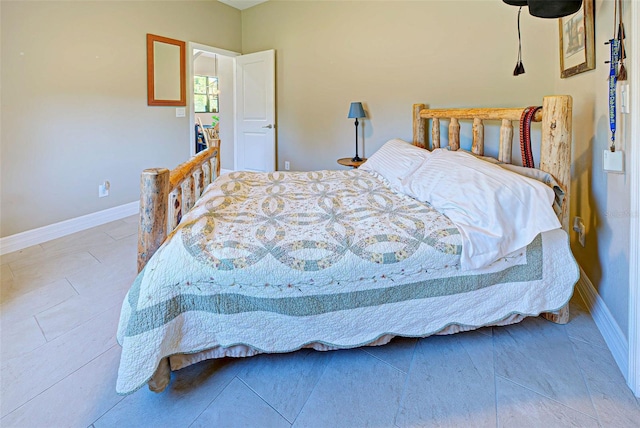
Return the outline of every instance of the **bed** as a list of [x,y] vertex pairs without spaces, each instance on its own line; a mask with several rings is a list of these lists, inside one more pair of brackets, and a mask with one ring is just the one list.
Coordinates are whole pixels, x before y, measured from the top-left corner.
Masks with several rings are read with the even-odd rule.
[[[289,352],[309,347],[320,351],[387,344],[394,336],[423,337],[515,323],[528,316],[541,316],[558,323],[569,322],[568,303],[579,274],[568,244],[568,222],[572,101],[570,96],[548,96],[530,119],[541,122],[540,164],[535,181],[524,168],[511,167],[513,126],[529,108],[427,109],[422,103],[413,106],[413,142],[389,141],[358,170],[256,173],[234,172],[220,176],[218,148],[214,146],[172,171],[163,168],[146,170],[142,174],[137,278],[124,300],[118,331],[118,342],[123,347],[116,390],[121,394],[131,393],[146,384],[156,393],[166,389],[173,371],[206,359]],[[484,121],[500,122],[499,156],[492,160],[484,157]],[[460,150],[460,121],[472,122],[473,143],[469,154]],[[504,229],[474,238],[483,223],[494,229],[493,210],[499,217],[510,206]],[[448,121],[448,150],[440,148],[441,121]],[[469,216],[466,206],[477,200],[483,212]],[[468,191],[476,182],[483,193]],[[469,166],[457,173],[456,164]],[[427,135],[431,123],[431,148]]]

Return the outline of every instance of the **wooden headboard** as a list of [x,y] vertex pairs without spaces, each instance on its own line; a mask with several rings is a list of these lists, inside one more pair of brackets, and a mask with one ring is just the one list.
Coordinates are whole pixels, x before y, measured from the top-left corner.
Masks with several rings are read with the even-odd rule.
[[[472,152],[479,155],[484,155],[484,120],[501,121],[498,161],[511,164],[512,159],[513,121],[519,122],[525,108],[474,108],[452,109],[427,109],[424,104],[413,104],[413,144],[428,149],[428,122],[431,121],[432,148],[440,148],[440,119],[449,120],[448,135],[448,143],[451,150],[458,150],[460,146],[460,120],[469,120],[473,122],[473,133]],[[572,109],[572,97],[567,95],[544,96],[541,110],[534,116],[533,121],[541,122],[540,169],[551,174],[565,191],[565,199],[562,206],[561,223],[564,230],[569,232],[569,197],[571,173]]]

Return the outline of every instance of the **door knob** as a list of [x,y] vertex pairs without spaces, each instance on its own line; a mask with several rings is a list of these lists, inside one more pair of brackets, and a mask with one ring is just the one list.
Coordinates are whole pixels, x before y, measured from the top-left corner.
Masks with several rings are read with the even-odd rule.
[[267,128],[269,129],[274,128],[274,125],[270,124],[262,127],[263,128]]

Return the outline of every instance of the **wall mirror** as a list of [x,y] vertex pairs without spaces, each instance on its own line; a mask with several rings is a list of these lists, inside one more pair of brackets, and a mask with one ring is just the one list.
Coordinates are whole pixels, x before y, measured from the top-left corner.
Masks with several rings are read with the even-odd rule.
[[147,74],[148,106],[186,106],[186,70],[185,66],[186,48],[186,43],[181,41],[151,34],[147,34]]

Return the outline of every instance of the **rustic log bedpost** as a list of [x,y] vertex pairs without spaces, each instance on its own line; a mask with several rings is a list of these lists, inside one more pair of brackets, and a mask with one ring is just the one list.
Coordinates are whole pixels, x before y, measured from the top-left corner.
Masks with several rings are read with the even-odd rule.
[[569,234],[569,199],[571,176],[571,168],[572,120],[572,96],[552,96],[544,97],[543,104],[541,139],[540,169],[549,172],[565,190],[565,202],[562,208],[561,224],[564,230]]
[[451,150],[455,151],[459,150],[460,146],[460,126],[458,118],[452,117],[450,120],[448,136],[449,136],[449,141],[448,143]]
[[145,266],[148,260],[159,247],[165,239],[167,235],[166,225],[167,221],[167,211],[169,191],[169,181],[170,171],[165,168],[154,168],[144,170],[141,177],[140,215],[138,237],[138,253],[137,266],[139,272]]
[[138,273],[142,270],[151,257],[181,220],[182,216],[190,210],[207,185],[220,175],[220,164],[219,147],[211,147],[202,151],[190,160],[180,165],[171,171],[165,168],[154,168],[143,171],[141,179],[140,214],[138,238]]
[[483,121],[478,118],[473,118],[473,131],[472,152],[483,157],[484,153],[484,128]]
[[511,120],[507,119],[502,119],[502,122],[500,130],[500,143],[498,160],[505,163],[512,163],[512,151],[513,131],[514,133],[513,126]]
[[427,145],[428,145],[426,134],[427,130],[427,120],[420,116],[420,111],[425,108],[425,104],[413,104],[413,144],[419,147],[423,148],[428,149]]

